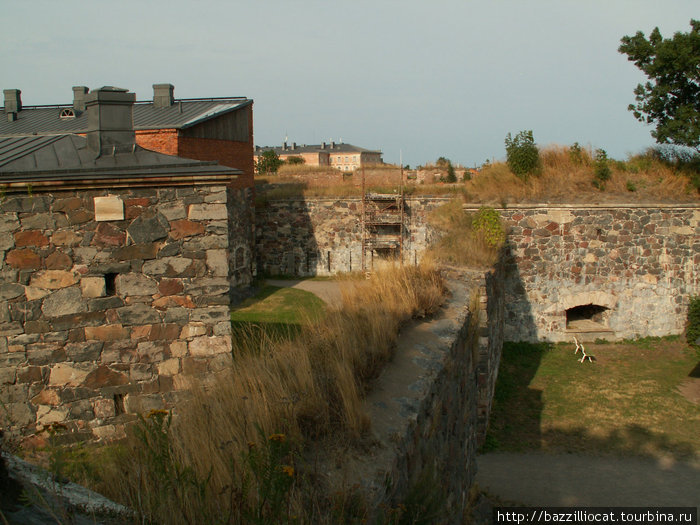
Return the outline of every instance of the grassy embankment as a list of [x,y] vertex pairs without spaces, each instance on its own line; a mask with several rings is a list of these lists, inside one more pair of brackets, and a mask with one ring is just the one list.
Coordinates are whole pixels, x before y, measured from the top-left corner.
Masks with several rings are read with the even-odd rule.
[[[594,186],[596,166],[590,149],[581,148],[573,155],[571,147],[551,145],[540,149],[540,173],[523,181],[512,173],[505,162],[495,161],[484,166],[478,174],[469,180],[453,183],[420,183],[415,180],[405,180],[404,189],[407,195],[447,195],[462,196],[466,202],[498,206],[519,203],[575,203],[698,202],[700,198],[700,174],[689,167],[663,160],[651,150],[624,160],[609,160],[610,177],[602,191]],[[260,185],[259,200],[261,204],[270,199],[297,197],[357,197],[361,195],[361,172],[342,175],[339,171],[303,166],[283,166],[278,175],[256,177]],[[399,186],[400,172],[398,167],[386,166],[366,169],[367,188],[379,192],[392,192]],[[438,167],[431,167],[428,172],[442,173]]]
[[587,351],[597,357],[596,363],[578,363],[573,344],[544,344],[510,343],[505,344],[498,378],[488,437],[484,450],[523,451],[541,450],[546,451],[655,456],[668,456],[700,459],[700,409],[682,391],[697,379],[698,352],[676,338],[639,340],[635,342],[586,344]]

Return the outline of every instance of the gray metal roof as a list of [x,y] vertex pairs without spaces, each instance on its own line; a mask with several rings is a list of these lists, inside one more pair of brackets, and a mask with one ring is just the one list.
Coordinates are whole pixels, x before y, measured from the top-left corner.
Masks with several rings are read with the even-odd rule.
[[[225,99],[189,99],[175,100],[173,105],[166,107],[155,107],[152,102],[136,102],[133,109],[134,130],[153,129],[184,129],[243,107],[251,103],[251,100],[243,98],[227,98]],[[57,105],[55,106],[24,106],[17,114],[17,120],[9,121],[5,118],[0,118],[0,136],[45,135],[71,133],[85,133],[87,129],[87,111],[74,111],[75,118],[60,118],[62,110],[72,109],[72,105]],[[0,115],[4,117],[4,110]]]
[[140,177],[187,176],[229,175],[232,179],[242,171],[219,165],[217,163],[192,160],[163,154],[144,149],[135,145],[126,152],[98,156],[87,147],[87,139],[78,135],[65,135],[0,138],[0,184],[9,182],[90,179],[114,179]]
[[304,153],[381,153],[381,150],[371,150],[345,143],[334,143],[332,148],[330,143],[326,143],[325,148],[320,145],[297,145],[293,150],[291,145],[287,145],[286,150],[282,147],[272,147],[268,146],[260,147],[256,147],[255,154],[259,154],[265,151],[274,150],[277,155],[292,155]]

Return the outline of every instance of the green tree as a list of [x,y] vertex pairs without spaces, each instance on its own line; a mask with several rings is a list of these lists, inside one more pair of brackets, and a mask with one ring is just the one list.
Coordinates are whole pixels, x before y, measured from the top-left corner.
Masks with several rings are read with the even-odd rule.
[[507,158],[507,163],[511,171],[516,175],[522,179],[526,179],[529,175],[538,173],[540,164],[539,151],[534,141],[532,130],[525,130],[520,132],[513,139],[509,132],[506,137],[505,143]]
[[447,169],[446,182],[451,183],[457,182],[457,179],[454,167],[450,161],[448,161]]
[[690,147],[700,152],[700,20],[690,20],[691,31],[687,33],[676,32],[672,38],[663,38],[657,26],[647,38],[640,30],[633,36],[623,36],[618,51],[628,57],[649,79],[645,84],[639,84],[634,91],[636,98],[636,104],[629,104],[628,108],[639,121],[657,126],[651,133],[658,143],[665,143]]
[[272,150],[266,150],[261,154],[257,163],[256,168],[258,173],[263,173],[267,174],[276,173],[283,162],[276,153]]

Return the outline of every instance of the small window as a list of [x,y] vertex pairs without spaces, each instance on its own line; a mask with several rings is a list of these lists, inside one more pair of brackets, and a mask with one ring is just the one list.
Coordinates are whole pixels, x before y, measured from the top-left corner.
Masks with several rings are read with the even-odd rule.
[[75,113],[73,109],[71,108],[65,108],[60,111],[59,118],[62,119],[71,119],[76,117]]
[[125,414],[124,398],[124,394],[121,394],[117,393],[119,394],[114,394],[113,399],[115,407],[115,415]]
[[105,294],[108,296],[112,296],[116,295],[116,281],[117,273],[106,273],[105,276]]

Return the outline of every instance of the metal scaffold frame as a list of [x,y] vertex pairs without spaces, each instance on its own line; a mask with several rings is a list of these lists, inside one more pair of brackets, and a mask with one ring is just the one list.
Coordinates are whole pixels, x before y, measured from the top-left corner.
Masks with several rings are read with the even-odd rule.
[[362,172],[362,241],[361,264],[363,271],[373,269],[374,256],[380,251],[403,263],[404,225],[405,211],[403,181],[403,168],[400,172],[400,181],[398,191],[386,194],[370,192],[366,191],[365,172],[363,167]]

